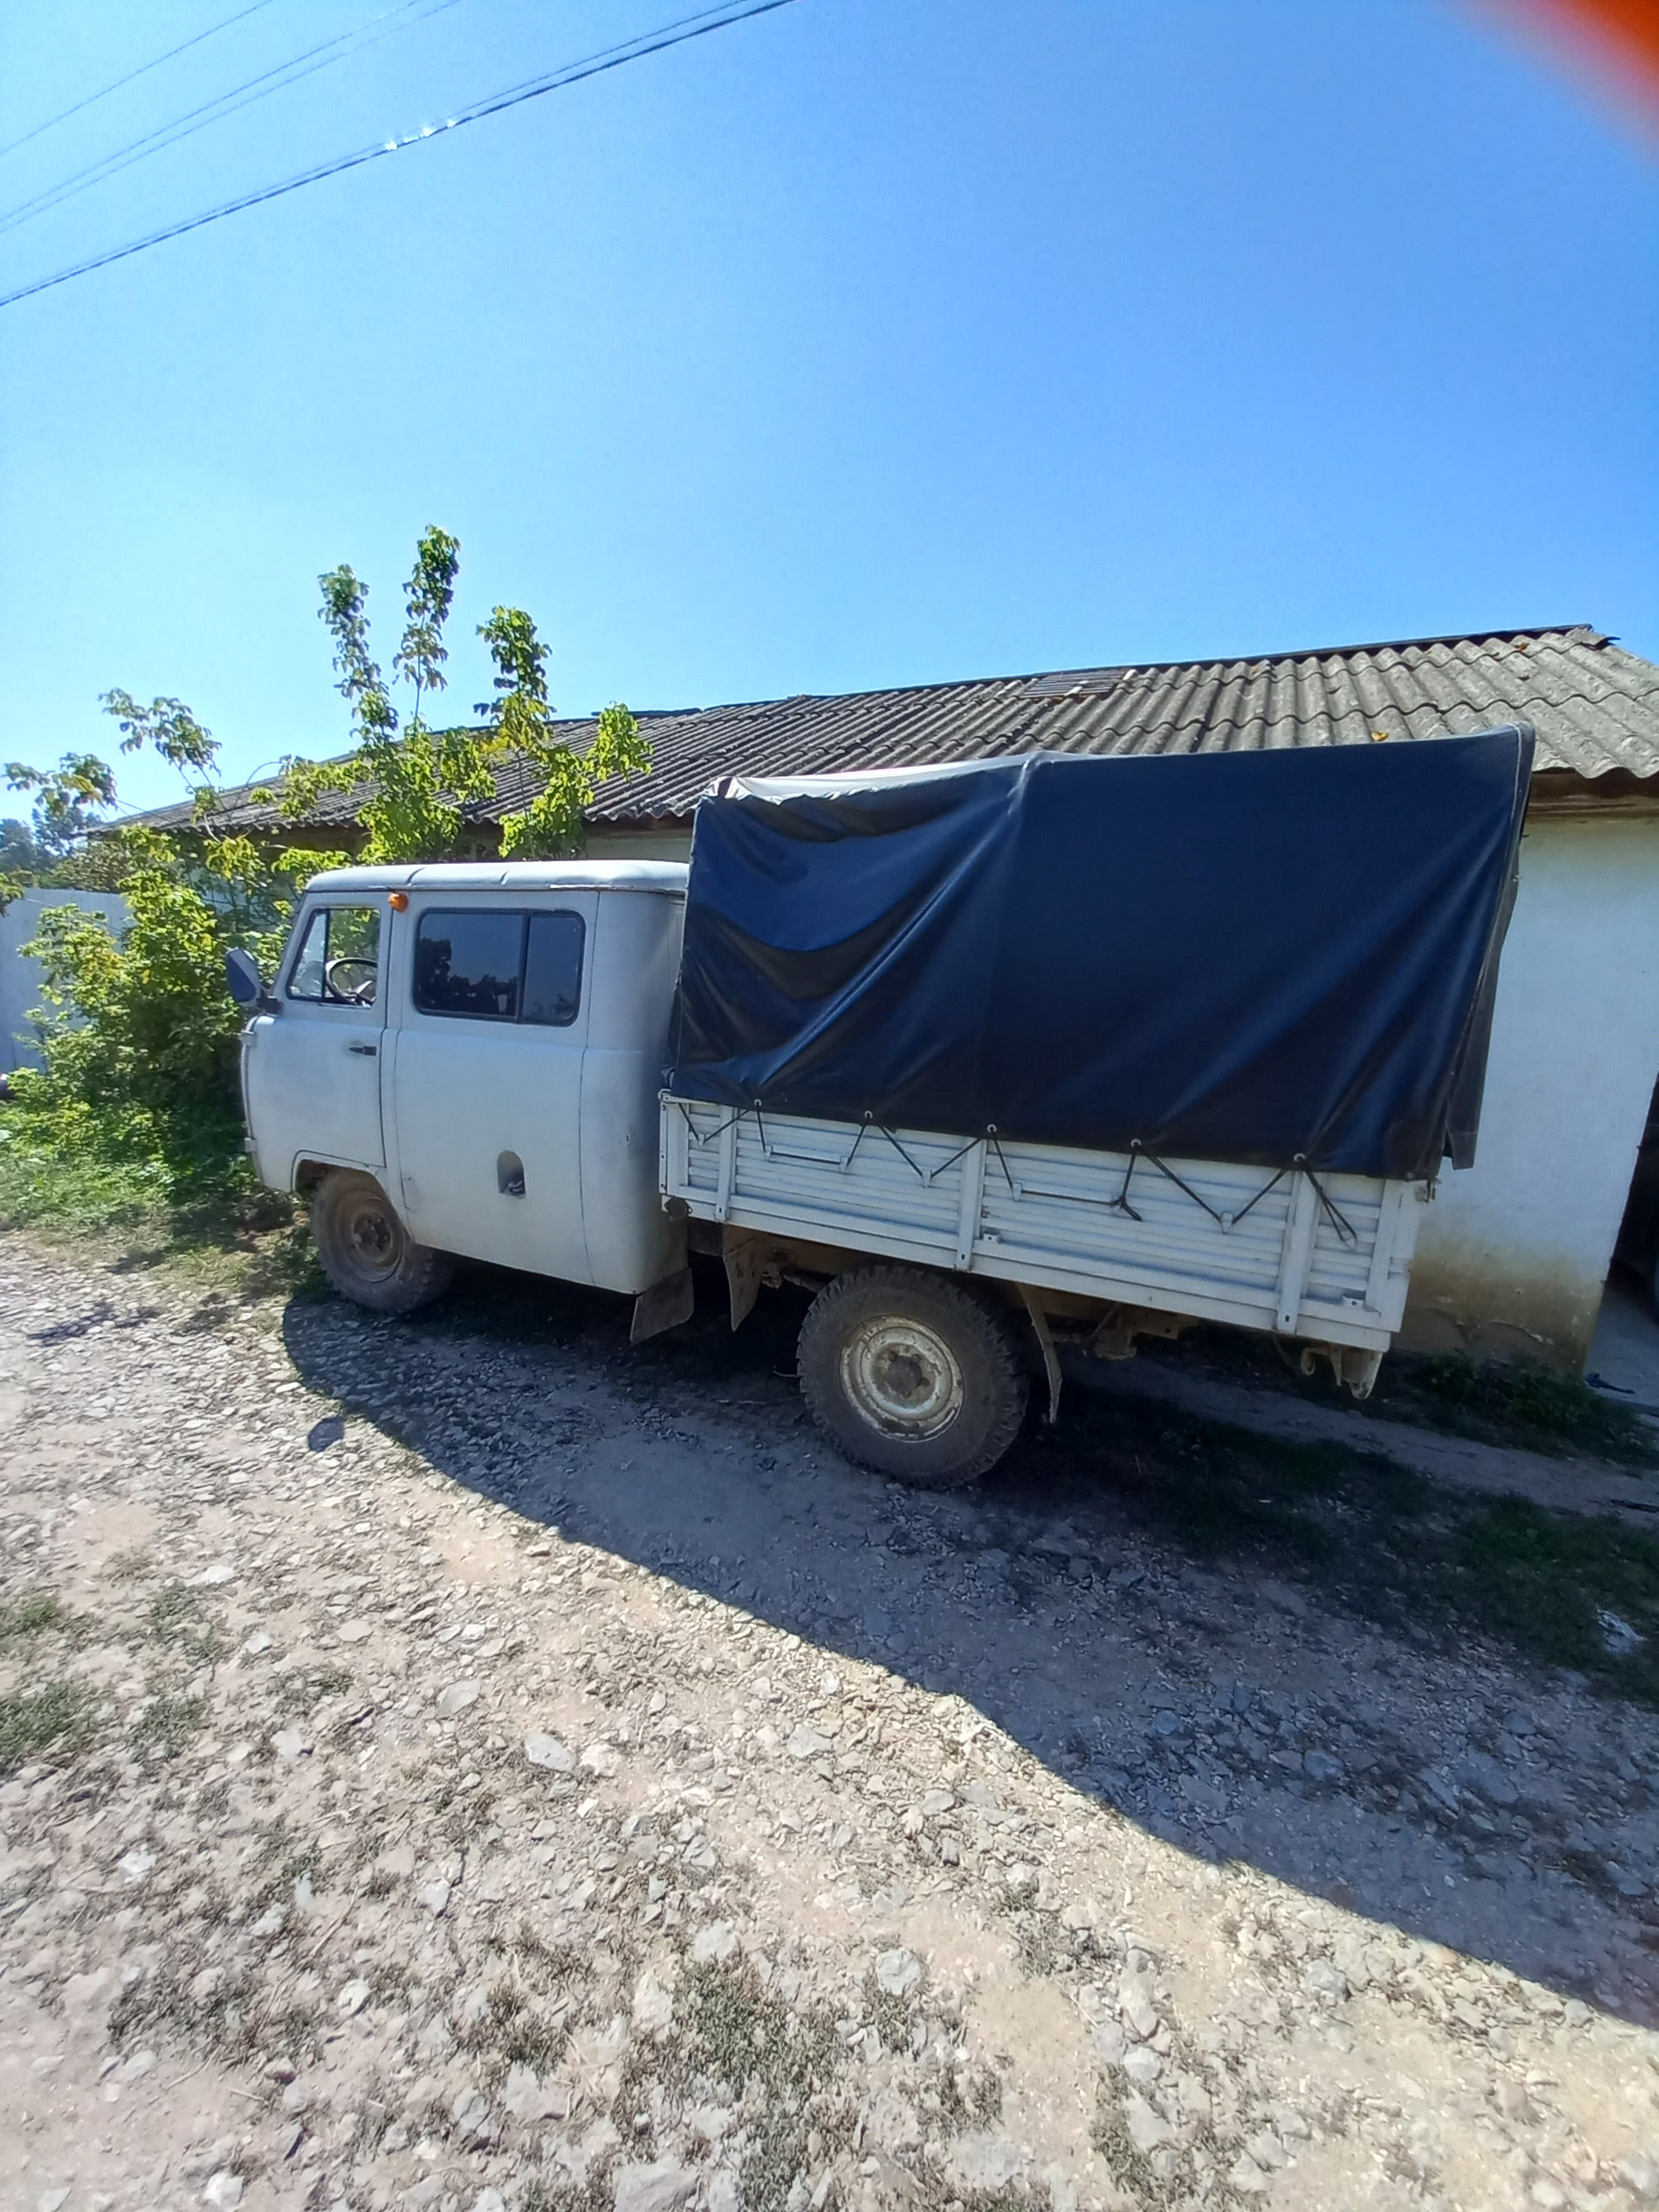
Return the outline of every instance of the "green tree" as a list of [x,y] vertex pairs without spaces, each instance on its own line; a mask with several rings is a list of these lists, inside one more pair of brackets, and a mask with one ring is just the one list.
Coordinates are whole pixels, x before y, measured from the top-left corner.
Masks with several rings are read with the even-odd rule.
[[[113,846],[116,886],[125,890],[127,872],[151,872],[161,859],[213,909],[224,945],[239,944],[275,957],[299,887],[319,868],[344,864],[347,855],[274,846],[225,826],[227,810],[219,765],[221,745],[181,700],[160,696],[145,707],[123,689],[103,694],[100,704],[118,723],[124,755],[149,750],[178,772],[191,809],[189,824],[155,844],[133,830],[110,830],[98,842]],[[239,803],[268,801],[273,794],[257,787]]]
[[33,842],[46,865],[64,859],[82,846],[103,811],[115,803],[115,783],[108,764],[92,754],[64,754],[57,769],[41,769],[20,762],[7,763],[3,773],[10,788],[33,793]]
[[15,817],[0,819],[0,873],[28,876],[39,871],[46,862],[27,824]]
[[[19,1071],[11,1080],[17,1103],[58,1149],[148,1158],[176,1166],[227,1153],[235,1140],[234,1058],[241,1015],[224,988],[223,954],[235,944],[272,963],[306,878],[345,855],[268,848],[223,829],[218,743],[179,699],[158,698],[146,707],[119,689],[100,702],[120,726],[124,753],[148,748],[179,771],[192,801],[190,828],[169,836],[137,827],[111,827],[95,842],[106,881],[125,898],[130,920],[117,932],[102,915],[71,907],[47,908],[28,951],[42,961],[41,1069]],[[116,801],[114,773],[88,755],[76,758],[73,773],[108,806]]]
[[459,555],[459,540],[434,525],[422,534],[404,593],[405,624],[392,674],[412,693],[408,718],[401,726],[389,686],[371,650],[366,606],[368,586],[346,565],[321,577],[321,616],[333,641],[338,688],[351,707],[355,743],[348,757],[328,763],[295,758],[285,763],[284,809],[291,821],[313,814],[325,793],[367,792],[360,812],[367,836],[362,858],[374,863],[461,857],[466,843],[466,811],[495,797],[496,768],[510,763],[539,790],[531,803],[501,819],[502,851],[510,857],[547,857],[580,849],[583,808],[602,781],[649,767],[649,748],[634,716],[620,702],[604,710],[595,738],[584,755],[559,737],[545,683],[548,651],[523,610],[498,606],[478,630],[495,664],[495,697],[479,707],[483,727],[433,728],[425,716],[427,701],[446,687],[444,632],[453,599]]

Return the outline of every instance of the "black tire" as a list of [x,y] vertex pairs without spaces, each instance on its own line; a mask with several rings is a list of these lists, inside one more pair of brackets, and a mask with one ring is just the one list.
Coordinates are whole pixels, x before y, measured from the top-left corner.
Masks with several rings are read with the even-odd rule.
[[1015,1441],[1025,1417],[1029,1387],[1013,1327],[1000,1312],[950,1277],[900,1265],[881,1264],[849,1270],[829,1284],[814,1300],[799,1334],[798,1359],[801,1386],[812,1416],[841,1454],[855,1463],[919,1487],[946,1488],[967,1485],[992,1469]]
[[354,1170],[335,1169],[325,1174],[313,1197],[309,1219],[320,1260],[329,1280],[343,1296],[369,1310],[387,1314],[407,1314],[433,1301],[448,1286],[455,1266],[452,1257],[412,1241],[382,1188],[371,1176]]

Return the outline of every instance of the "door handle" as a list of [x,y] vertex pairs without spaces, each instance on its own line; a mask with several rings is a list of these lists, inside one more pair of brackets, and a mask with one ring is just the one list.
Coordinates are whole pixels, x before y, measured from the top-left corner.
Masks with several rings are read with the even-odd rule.
[[374,1045],[359,1042],[352,1042],[346,1048],[349,1053],[362,1056],[374,1057],[377,1055],[378,1048]]

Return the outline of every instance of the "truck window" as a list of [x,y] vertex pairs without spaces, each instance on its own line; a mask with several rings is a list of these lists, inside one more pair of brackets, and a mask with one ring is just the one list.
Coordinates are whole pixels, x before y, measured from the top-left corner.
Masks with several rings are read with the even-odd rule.
[[365,1006],[374,1003],[377,986],[380,913],[375,906],[344,905],[317,908],[309,917],[286,985],[289,998],[335,1005]]
[[532,915],[529,920],[521,1019],[526,1022],[548,1025],[567,1025],[574,1021],[580,1007],[580,990],[585,929],[581,916],[570,911]]
[[544,1025],[568,1025],[579,1012],[584,926],[580,916],[568,911],[531,914],[476,909],[468,911],[426,910],[417,921],[413,975],[413,1003],[420,1012]]

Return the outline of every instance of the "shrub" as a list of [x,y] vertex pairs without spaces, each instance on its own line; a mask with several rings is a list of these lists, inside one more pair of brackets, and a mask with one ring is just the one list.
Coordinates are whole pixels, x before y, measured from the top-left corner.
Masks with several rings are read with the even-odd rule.
[[[114,773],[94,755],[67,755],[55,771],[11,763],[5,779],[34,795],[33,840],[17,823],[11,848],[52,862],[35,880],[119,891],[131,917],[118,932],[100,915],[70,908],[47,908],[28,951],[44,964],[43,1006],[35,1015],[44,1065],[14,1075],[5,1185],[33,1218],[51,1213],[37,1187],[56,1162],[72,1213],[128,1212],[148,1198],[218,1204],[252,1191],[241,1150],[235,1066],[242,1014],[225,988],[224,952],[244,948],[270,973],[306,880],[348,855],[273,847],[228,831],[216,740],[180,699],[160,696],[146,706],[118,689],[100,702],[120,727],[122,751],[151,750],[179,772],[191,804],[189,824],[173,833],[98,829],[96,813],[115,801]],[[527,614],[498,606],[480,630],[497,672],[483,730],[432,731],[422,718],[422,702],[444,686],[444,634],[459,565],[458,541],[435,527],[423,533],[405,593],[406,623],[392,674],[412,691],[412,710],[403,726],[369,646],[363,584],[345,567],[319,580],[342,690],[352,708],[356,747],[346,759],[327,763],[289,761],[283,810],[289,820],[314,806],[321,793],[371,784],[362,817],[371,860],[445,858],[465,843],[464,806],[493,794],[495,767],[510,759],[539,782],[540,796],[503,823],[503,850],[525,856],[572,849],[581,839],[581,806],[599,779],[648,765],[648,748],[625,707],[607,708],[589,750],[580,757],[558,736],[545,686],[546,653]],[[0,908],[22,882],[0,874]]]

